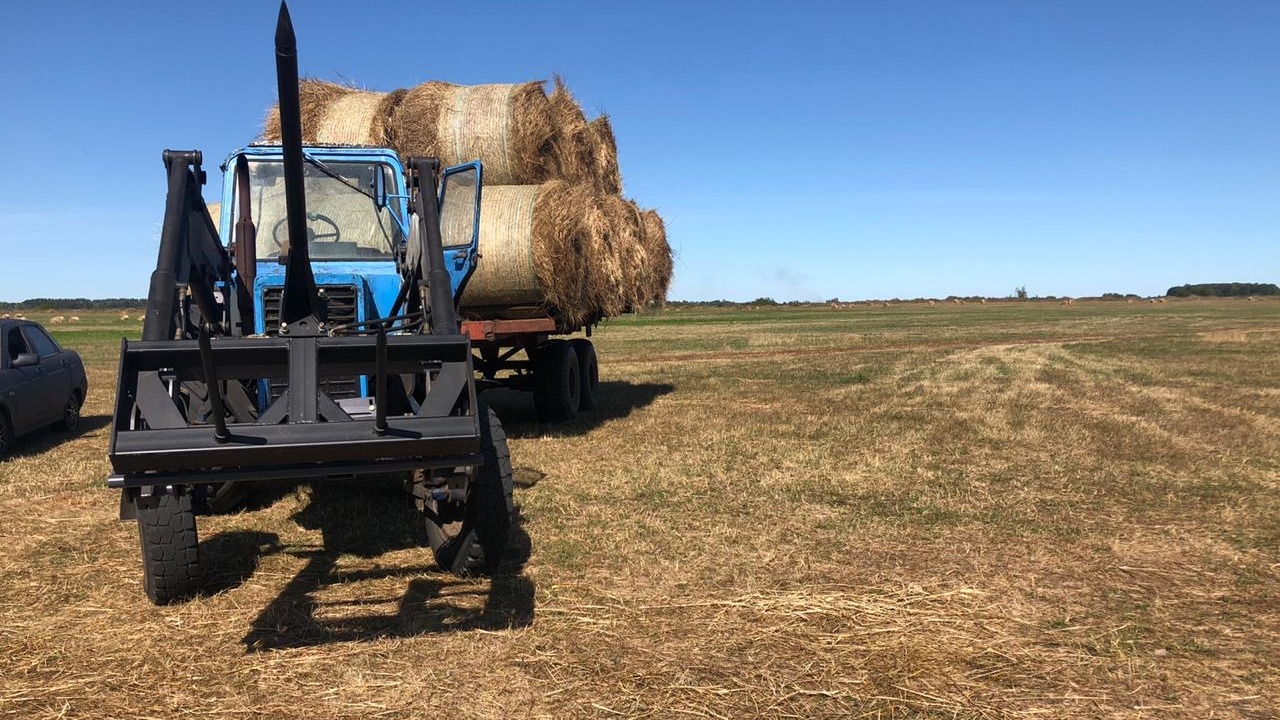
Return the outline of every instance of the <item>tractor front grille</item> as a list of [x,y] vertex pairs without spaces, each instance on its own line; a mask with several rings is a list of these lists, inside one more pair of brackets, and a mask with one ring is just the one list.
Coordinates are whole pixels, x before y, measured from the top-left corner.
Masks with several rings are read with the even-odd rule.
[[[321,285],[318,289],[327,302],[327,324],[331,326],[358,321],[358,288],[352,285]],[[320,387],[330,398],[337,399],[360,397],[360,376],[334,376],[320,378]],[[277,336],[280,319],[280,310],[283,287],[267,287],[264,291],[263,315],[265,333],[270,336]],[[279,397],[287,386],[287,382],[283,380],[272,380],[269,385],[270,395],[273,401]]]

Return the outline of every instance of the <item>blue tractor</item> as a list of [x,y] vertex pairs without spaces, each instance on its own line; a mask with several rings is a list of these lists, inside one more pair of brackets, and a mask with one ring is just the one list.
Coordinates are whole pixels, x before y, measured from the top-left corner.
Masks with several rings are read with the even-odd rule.
[[205,178],[199,151],[164,151],[168,190],[157,265],[151,279],[142,341],[123,341],[109,453],[113,471],[107,485],[121,490],[121,519],[137,519],[141,540],[144,587],[152,602],[165,603],[188,597],[201,588],[196,516],[223,506],[238,489],[257,481],[405,473],[438,564],[461,575],[493,570],[503,555],[512,515],[511,464],[501,423],[477,398],[478,388],[499,384],[533,390],[540,416],[562,420],[592,405],[597,375],[594,352],[585,338],[568,341],[551,337],[576,332],[544,308],[492,308],[466,315],[458,305],[478,261],[481,166],[478,162],[442,170],[434,158],[401,158],[385,148],[302,146],[296,45],[287,9],[283,3],[275,37],[282,142],[234,151],[225,161],[221,228],[214,228],[200,194]]

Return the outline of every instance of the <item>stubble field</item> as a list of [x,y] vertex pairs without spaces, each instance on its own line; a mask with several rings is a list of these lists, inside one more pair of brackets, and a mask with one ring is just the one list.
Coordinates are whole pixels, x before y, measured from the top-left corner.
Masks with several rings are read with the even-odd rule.
[[520,520],[513,555],[493,579],[460,580],[434,568],[419,519],[393,479],[263,488],[242,513],[199,519],[208,593],[186,604],[153,608],[141,592],[136,525],[116,521],[117,496],[103,485],[119,338],[140,328],[109,313],[81,313],[82,323],[48,327],[87,359],[91,389],[79,435],[38,434],[0,464],[0,716],[17,718],[822,717],[1276,717],[1280,706],[1280,301],[1190,300],[1157,305],[1007,303],[850,309],[676,310],[609,323],[595,334],[602,364],[603,408],[567,426],[538,425],[526,396],[489,394],[511,436]]

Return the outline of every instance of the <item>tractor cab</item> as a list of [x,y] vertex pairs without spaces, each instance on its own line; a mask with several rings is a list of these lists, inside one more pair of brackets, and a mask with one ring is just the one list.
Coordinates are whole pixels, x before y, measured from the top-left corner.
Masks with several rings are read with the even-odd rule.
[[[303,174],[307,208],[306,219],[310,263],[318,290],[327,307],[327,327],[365,327],[400,314],[413,300],[402,296],[406,278],[419,263],[414,253],[417,225],[410,216],[410,198],[404,167],[397,153],[384,148],[340,146],[303,146]],[[224,162],[223,202],[219,233],[240,267],[253,267],[254,278],[244,278],[253,295],[253,334],[278,336],[289,249],[283,157],[279,145],[253,145],[232,153]],[[477,261],[481,165],[477,162],[445,169],[441,174],[437,199],[446,267],[455,304]],[[325,389],[334,398],[368,397],[367,378],[334,379]],[[410,330],[412,323],[400,323],[400,329]],[[263,393],[263,403],[276,393]]]

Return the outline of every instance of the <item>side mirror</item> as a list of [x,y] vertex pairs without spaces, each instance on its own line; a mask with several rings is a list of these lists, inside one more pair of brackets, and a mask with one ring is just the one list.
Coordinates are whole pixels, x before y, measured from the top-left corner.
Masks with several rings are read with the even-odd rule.
[[387,206],[386,184],[385,179],[385,172],[383,166],[379,165],[374,165],[374,200],[376,208],[380,210]]
[[34,353],[19,353],[12,363],[12,367],[18,368],[34,366],[39,364],[39,356]]

